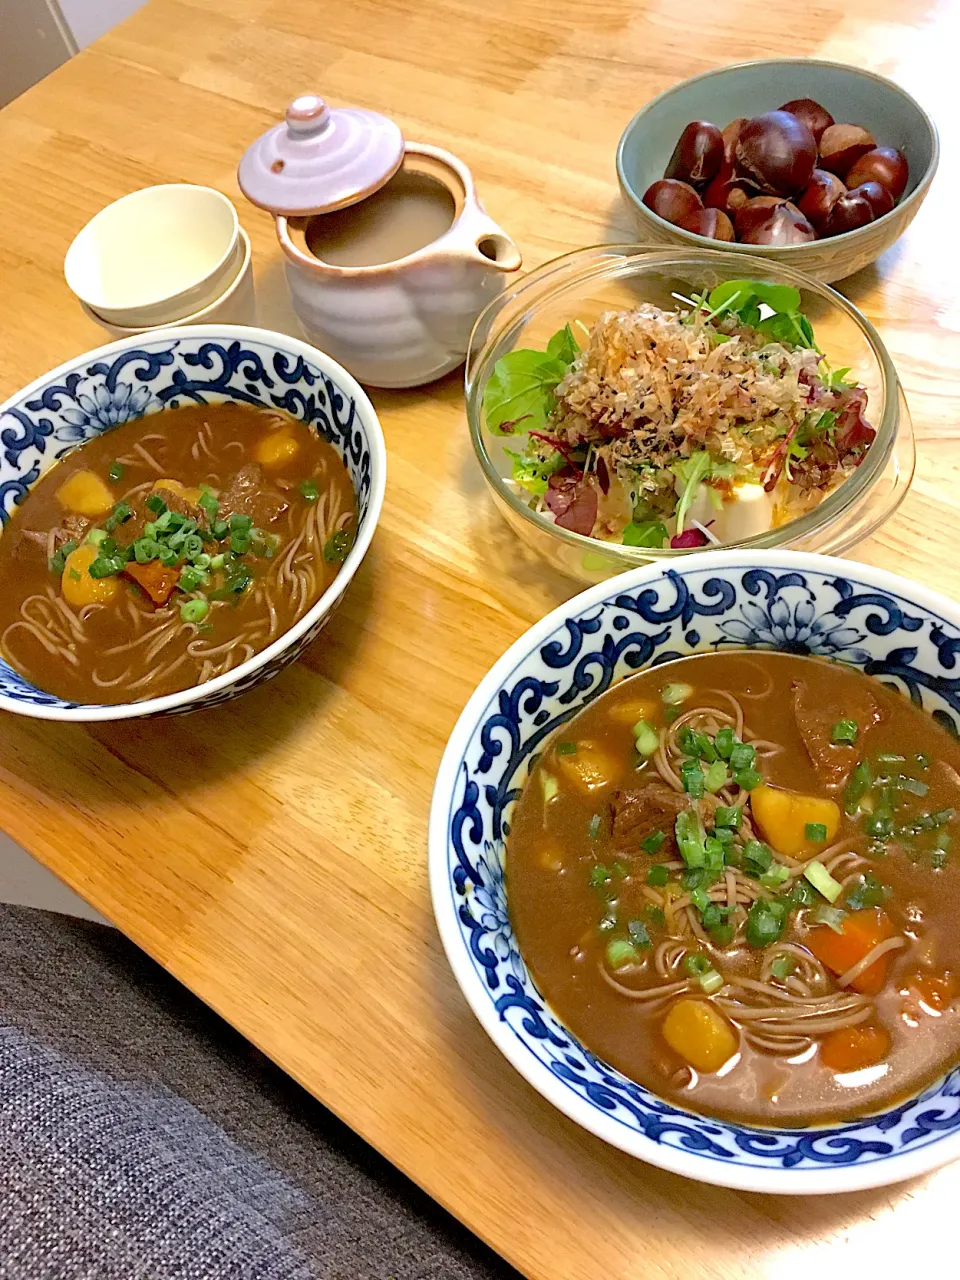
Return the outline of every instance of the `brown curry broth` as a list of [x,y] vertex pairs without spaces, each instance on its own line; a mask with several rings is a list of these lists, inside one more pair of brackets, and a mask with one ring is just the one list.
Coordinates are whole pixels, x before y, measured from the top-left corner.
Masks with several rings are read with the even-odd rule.
[[[68,454],[33,485],[23,503],[14,509],[0,539],[0,637],[18,617],[21,601],[59,581],[49,570],[45,549],[18,536],[25,530],[46,530],[58,525],[66,514],[56,495],[59,488],[77,470],[91,470],[107,482],[116,502],[129,498],[137,516],[119,527],[114,536],[124,545],[138,536],[147,517],[142,498],[129,497],[139,486],[162,478],[145,460],[127,465],[120,483],[109,482],[108,471],[118,457],[133,457],[136,442],[160,432],[162,440],[150,439],[148,448],[162,468],[162,477],[177,480],[188,488],[206,484],[222,492],[236,472],[254,458],[256,447],[274,424],[255,408],[231,403],[169,409],[109,429]],[[124,686],[100,688],[88,676],[93,654],[103,675],[110,676],[110,662],[104,651],[134,637],[133,625],[122,607],[127,590],[143,602],[141,590],[124,578],[124,589],[114,604],[88,617],[83,623],[84,637],[75,650],[82,661],[75,667],[48,653],[39,642],[18,635],[16,660],[4,648],[2,657],[38,687],[67,699],[88,703],[117,703],[132,700]],[[314,478],[319,489],[336,487],[347,510],[356,510],[350,479],[334,448],[313,430],[291,418],[300,447],[293,459],[264,470],[264,486],[281,485],[290,510],[275,523],[263,521],[264,527],[282,538],[272,561],[244,557],[255,578],[267,572],[301,524],[311,505],[299,491],[299,482]],[[211,644],[228,641],[264,615],[248,588],[235,604],[231,601],[213,602],[205,620],[213,629],[206,635]],[[155,697],[188,688],[198,682],[202,660],[189,658],[167,681],[155,681],[135,698]],[[289,595],[273,594],[280,626],[274,636],[255,646],[259,650],[289,628],[305,610],[295,609]],[[203,423],[211,426],[210,448],[216,461],[190,455]],[[340,563],[315,565],[322,572],[321,593],[338,574]],[[183,599],[178,591],[167,608],[155,610],[159,620]],[[101,517],[88,521],[89,528],[104,524]]]
[[[899,932],[908,928],[919,940],[892,960],[885,989],[876,1000],[877,1014],[893,1039],[884,1077],[857,1087],[844,1086],[816,1058],[794,1065],[743,1045],[741,1061],[725,1076],[705,1075],[691,1089],[677,1086],[683,1062],[665,1043],[659,1028],[669,1003],[650,1013],[610,988],[598,974],[608,935],[597,930],[607,902],[588,882],[591,866],[621,858],[632,870],[619,887],[619,921],[642,917],[646,871],[658,859],[641,852],[627,859],[613,851],[607,812],[613,785],[598,799],[582,795],[553,768],[561,786],[545,824],[543,794],[533,775],[514,810],[506,860],[507,902],[521,952],[550,1007],[589,1049],[659,1095],[709,1114],[759,1124],[829,1123],[883,1109],[919,1091],[960,1059],[960,1010],[954,1005],[938,1017],[920,1013],[916,1027],[905,1022],[902,987],[923,960],[956,973],[960,968],[960,850],[938,871],[896,849],[872,861],[870,869],[895,892],[885,906]],[[756,736],[776,740],[786,751],[760,766],[770,783],[813,794],[830,794],[818,780],[790,711],[792,679],[815,679],[837,700],[836,719],[842,718],[844,685],[853,691],[869,677],[822,660],[759,652],[744,656],[729,652],[689,658],[631,677],[597,700],[557,734],[553,741],[591,740],[616,748],[623,768],[615,786],[637,785],[656,777],[651,764],[636,772],[631,725],[609,719],[611,708],[638,700],[660,704],[660,690],[671,681],[685,681],[698,691],[688,703],[725,705],[704,692],[724,688],[742,699],[747,725]],[[960,771],[960,744],[907,699],[870,678],[870,689],[883,711],[882,721],[862,740],[864,754],[921,752]],[[960,806],[960,792],[936,762],[923,776],[930,789],[908,812]],[[721,957],[718,968],[758,976],[761,952],[745,947],[732,962]],[[864,853],[868,842],[857,823],[844,817],[837,837]],[[748,697],[769,676],[775,681],[771,694],[756,702]],[[605,816],[598,838],[589,838],[589,822],[597,811]],[[627,984],[641,987],[657,981],[650,959],[650,976]],[[667,934],[648,925],[654,946]],[[783,940],[803,941],[789,925]]]

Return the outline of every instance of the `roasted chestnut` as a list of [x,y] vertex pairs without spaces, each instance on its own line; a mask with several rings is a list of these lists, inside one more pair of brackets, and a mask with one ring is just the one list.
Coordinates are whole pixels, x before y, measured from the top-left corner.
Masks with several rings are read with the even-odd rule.
[[779,110],[794,116],[807,126],[818,144],[823,133],[828,127],[834,124],[834,118],[825,108],[814,100],[809,98],[794,99],[782,105]]
[[703,194],[703,202],[706,207],[722,210],[728,217],[733,218],[736,210],[744,205],[756,193],[752,186],[736,176],[734,164],[725,160],[716,176],[707,186]]
[[876,182],[887,188],[895,201],[902,195],[908,181],[908,166],[905,156],[897,148],[886,146],[878,146],[866,152],[853,164],[848,172],[848,186],[854,187],[870,182]]
[[817,145],[809,128],[796,117],[784,111],[773,111],[751,119],[741,128],[736,147],[737,160],[747,174],[765,191],[780,195],[789,195],[803,190],[808,184],[817,159]]
[[707,121],[695,121],[686,126],[679,139],[664,172],[664,177],[692,184],[706,183],[716,176],[724,157],[724,145],[721,132],[717,126]]
[[837,198],[845,192],[846,188],[843,182],[835,175],[825,170],[814,169],[810,182],[796,202],[798,209],[812,224],[817,231],[821,233]]
[[857,229],[873,221],[875,216],[870,202],[860,191],[848,191],[836,200],[826,224],[825,233],[828,236],[840,235]]
[[765,218],[750,227],[741,237],[743,244],[780,246],[807,243],[816,239],[815,229],[794,204],[788,201],[778,201],[775,206],[769,210]]
[[672,223],[676,223],[681,218],[704,207],[699,195],[689,184],[673,179],[661,179],[652,183],[643,196],[643,203],[659,216]]
[[876,146],[875,139],[869,131],[859,125],[841,123],[829,126],[822,135],[819,144],[820,155],[819,167],[834,173],[845,180],[848,172],[861,157]]
[[875,181],[868,181],[851,189],[851,193],[861,196],[868,201],[873,211],[874,219],[881,217],[893,209],[895,202],[893,197],[888,188]]
[[772,210],[783,202],[781,197],[775,196],[760,196],[749,199],[746,203],[735,210],[734,220],[737,237],[742,240],[754,228],[768,219]]
[[697,210],[679,220],[675,225],[705,237],[732,243],[736,239],[731,219],[721,210],[713,207]]
[[721,132],[724,148],[724,161],[732,166],[736,158],[736,147],[740,132],[747,122],[747,118],[741,117],[731,121]]

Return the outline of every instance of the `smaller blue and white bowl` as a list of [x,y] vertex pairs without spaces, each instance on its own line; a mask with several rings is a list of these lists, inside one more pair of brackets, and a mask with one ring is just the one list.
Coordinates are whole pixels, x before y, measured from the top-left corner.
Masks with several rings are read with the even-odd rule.
[[201,685],[163,697],[113,705],[71,703],[34,686],[0,659],[0,709],[39,718],[69,721],[98,721],[181,713],[218,705],[265,681],[295,659],[315,639],[340,602],[367,551],[381,511],[385,485],[386,453],[380,422],[364,390],[337,362],[298,338],[259,328],[215,324],[167,328],[154,334],[132,336],[78,356],[31,383],[0,406],[0,521],[4,524],[38,478],[59,459],[88,440],[130,420],[185,405],[231,401],[285,411],[332,444],[350,475],[358,505],[357,537],[333,583],[297,623],[245,663]]
[[449,740],[435,783],[429,830],[429,871],[435,915],[451,968],[477,1018],[508,1060],[539,1092],[579,1125],[630,1154],[690,1178],[749,1191],[817,1195],[884,1185],[922,1174],[960,1156],[960,1067],[903,1105],[859,1120],[820,1127],[763,1128],[707,1118],[657,1097],[586,1050],[548,1007],[525,967],[511,927],[504,885],[503,854],[513,804],[528,773],[530,757],[551,734],[599,694],[641,669],[697,652],[727,647],[771,649],[842,660],[898,688],[956,734],[960,725],[960,605],[881,569],[820,555],[789,551],[731,552],[716,550],[686,558],[676,567],[644,566],[582,592],[528,630],[494,666],[468,702]]

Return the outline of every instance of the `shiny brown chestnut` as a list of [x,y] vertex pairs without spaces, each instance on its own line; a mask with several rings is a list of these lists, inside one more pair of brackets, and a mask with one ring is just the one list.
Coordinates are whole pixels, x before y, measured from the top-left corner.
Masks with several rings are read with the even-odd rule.
[[784,111],[773,111],[750,119],[741,129],[736,147],[737,160],[748,176],[755,180],[764,191],[780,195],[791,195],[804,189],[808,184],[817,159],[817,145],[809,128],[796,117]]
[[829,126],[821,137],[819,145],[820,154],[819,167],[828,170],[845,180],[848,172],[857,161],[866,153],[876,147],[876,142],[872,134],[862,126],[853,124],[841,123]]
[[734,164],[724,161],[716,177],[708,184],[703,194],[704,207],[722,210],[728,217],[733,218],[736,209],[742,207],[756,193],[752,185],[748,186],[744,180],[736,176]]
[[724,161],[732,166],[736,158],[736,148],[740,133],[747,121],[747,117],[741,117],[732,121],[723,129],[721,134],[724,146]]
[[874,214],[870,202],[863,194],[856,191],[847,191],[844,195],[840,196],[834,204],[825,227],[825,235],[829,237],[842,234],[858,229],[874,220]]
[[678,221],[677,226],[705,237],[721,241],[732,242],[736,239],[733,224],[727,214],[716,208],[703,208],[688,215]]
[[851,189],[851,193],[862,197],[867,200],[873,211],[874,219],[880,218],[893,209],[895,202],[893,197],[888,188],[875,181],[867,181]]
[[901,151],[893,147],[885,146],[878,146],[866,152],[853,164],[848,172],[848,185],[853,187],[870,182],[876,182],[887,188],[895,201],[899,199],[906,187],[909,173],[907,160]]
[[750,199],[743,205],[736,209],[734,217],[736,235],[741,241],[753,229],[768,219],[772,211],[783,202],[782,198],[777,196],[758,196]]
[[844,183],[835,175],[825,170],[814,169],[810,182],[796,202],[798,209],[812,224],[817,231],[821,232],[828,218],[836,199],[846,191]]
[[674,179],[660,179],[651,184],[642,198],[643,203],[659,216],[672,223],[678,222],[680,218],[703,208],[700,196],[690,185]]
[[674,179],[694,185],[708,182],[718,173],[724,157],[724,144],[720,129],[714,124],[707,121],[694,121],[686,126],[680,136],[664,172],[664,178]]
[[754,245],[781,246],[808,243],[817,238],[815,229],[794,204],[788,201],[779,201],[774,208],[770,209],[765,219],[750,228],[741,238],[743,243]]
[[821,104],[810,98],[793,99],[778,109],[794,116],[807,126],[818,145],[822,135],[826,129],[835,123],[833,117]]

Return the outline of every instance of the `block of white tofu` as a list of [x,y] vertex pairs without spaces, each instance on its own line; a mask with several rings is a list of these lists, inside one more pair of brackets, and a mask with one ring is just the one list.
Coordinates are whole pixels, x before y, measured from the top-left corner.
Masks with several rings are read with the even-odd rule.
[[761,484],[746,483],[736,487],[729,500],[724,500],[718,510],[708,493],[706,485],[701,485],[686,517],[685,527],[690,527],[693,520],[709,528],[709,532],[722,543],[735,542],[769,530],[773,526],[774,504],[774,494],[765,492]]

